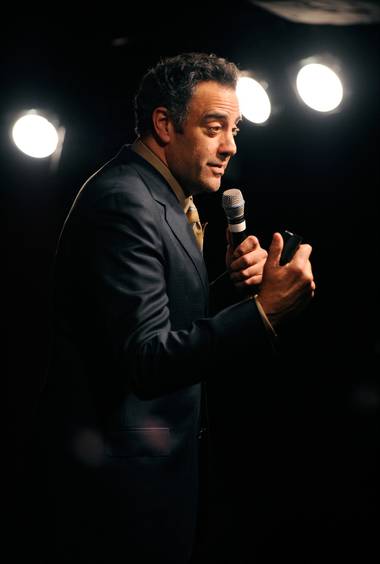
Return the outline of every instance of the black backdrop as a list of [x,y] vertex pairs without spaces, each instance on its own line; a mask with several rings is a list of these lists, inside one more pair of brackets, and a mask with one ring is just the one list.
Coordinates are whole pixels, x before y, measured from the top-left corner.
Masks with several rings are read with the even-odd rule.
[[[176,24],[170,24],[167,3],[151,8],[149,20],[142,7],[133,15],[92,13],[83,19],[66,12],[50,29],[46,29],[47,18],[23,18],[20,28],[3,32],[3,85],[0,92],[1,110],[2,192],[7,230],[3,254],[9,258],[3,302],[10,315],[4,318],[9,352],[8,403],[10,480],[9,533],[15,561],[28,556],[28,541],[38,507],[31,507],[27,480],[28,432],[39,390],[43,383],[48,341],[48,291],[51,262],[60,226],[76,192],[87,176],[117,151],[121,143],[133,141],[132,95],[144,70],[161,56],[189,50],[208,50],[232,59],[242,68],[254,68],[268,83],[275,111],[265,127],[243,123],[238,140],[239,151],[223,181],[223,188],[239,187],[244,193],[248,226],[266,247],[274,230],[287,228],[301,234],[313,247],[313,266],[318,289],[313,304],[298,321],[282,330],[281,355],[271,368],[257,367],[250,351],[242,351],[244,371],[238,365],[233,378],[239,379],[239,394],[221,378],[221,386],[210,390],[215,440],[213,505],[219,518],[212,523],[215,546],[224,546],[219,540],[231,536],[232,551],[250,547],[260,563],[285,556],[307,562],[330,555],[337,561],[355,553],[360,562],[370,562],[378,520],[379,347],[377,325],[377,217],[379,105],[379,25],[326,26],[291,23],[244,2],[235,2],[233,7],[193,5],[173,14]],[[293,92],[292,73],[299,59],[327,52],[340,62],[347,93],[340,112],[319,116],[301,105]],[[55,109],[66,128],[66,137],[60,161],[55,169],[45,160],[37,162],[19,153],[9,142],[9,126],[13,113],[30,106]],[[197,200],[203,220],[208,220],[205,254],[211,279],[223,270],[225,220],[218,195]],[[241,453],[241,465],[231,464],[229,454],[236,437],[230,423],[234,418],[253,429],[252,440]],[[224,407],[232,395],[235,407],[226,414]],[[245,526],[235,517],[248,510]],[[256,465],[248,462],[257,455]],[[255,507],[255,518],[249,516]]]

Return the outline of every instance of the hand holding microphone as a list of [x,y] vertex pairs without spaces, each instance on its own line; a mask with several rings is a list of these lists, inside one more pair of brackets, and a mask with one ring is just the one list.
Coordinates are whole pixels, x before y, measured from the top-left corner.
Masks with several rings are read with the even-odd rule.
[[224,191],[223,196],[222,203],[228,222],[227,236],[229,244],[227,248],[226,259],[227,268],[230,274],[230,279],[238,290],[252,293],[254,289],[261,282],[263,269],[267,256],[267,252],[261,248],[257,237],[251,235],[247,235],[244,213],[244,200],[241,191],[237,189],[232,189]]
[[258,293],[258,298],[265,312],[274,324],[290,314],[302,309],[314,294],[315,286],[311,265],[309,258],[312,250],[311,245],[301,244],[302,238],[288,231],[281,233],[275,233],[268,253],[260,247],[258,239],[254,236],[247,236],[244,212],[244,199],[239,189],[231,189],[224,192],[222,204],[227,218],[228,226],[227,230],[229,243],[226,256],[226,264],[235,287],[249,294]]

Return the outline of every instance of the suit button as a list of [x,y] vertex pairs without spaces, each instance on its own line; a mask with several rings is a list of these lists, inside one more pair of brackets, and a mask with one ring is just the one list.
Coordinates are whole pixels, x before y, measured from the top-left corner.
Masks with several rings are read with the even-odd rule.
[[197,436],[198,440],[199,439],[205,438],[204,437],[207,431],[206,427],[201,427]]

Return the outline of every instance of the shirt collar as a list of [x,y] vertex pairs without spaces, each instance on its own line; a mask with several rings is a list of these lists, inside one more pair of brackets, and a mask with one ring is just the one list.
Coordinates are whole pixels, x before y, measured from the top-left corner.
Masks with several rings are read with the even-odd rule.
[[193,199],[192,196],[186,197],[182,188],[169,169],[161,159],[138,137],[131,146],[132,150],[144,159],[162,175],[169,185],[177,197],[185,213],[191,204]]

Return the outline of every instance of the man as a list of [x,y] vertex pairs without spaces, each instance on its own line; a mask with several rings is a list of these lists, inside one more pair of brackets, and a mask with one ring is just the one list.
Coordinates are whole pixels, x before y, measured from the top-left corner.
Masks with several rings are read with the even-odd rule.
[[275,233],[268,255],[254,236],[248,237],[236,250],[227,252],[227,265],[233,283],[247,297],[210,318],[208,310],[208,282],[203,257],[186,211],[194,211],[193,194],[217,191],[230,158],[236,153],[235,137],[241,117],[235,89],[238,73],[236,66],[214,55],[188,53],[161,61],[145,75],[135,99],[137,141],[125,147],[86,182],[76,199],[63,228],[56,256],[53,301],[53,346],[44,402],[48,437],[50,490],[54,499],[56,562],[114,562],[184,564],[190,561],[195,540],[199,492],[198,463],[201,422],[201,383],[213,376],[207,361],[248,350],[259,358],[271,352],[274,327],[283,317],[303,307],[313,294],[314,284],[309,258],[311,248],[304,244],[285,268],[278,265],[283,240]]

